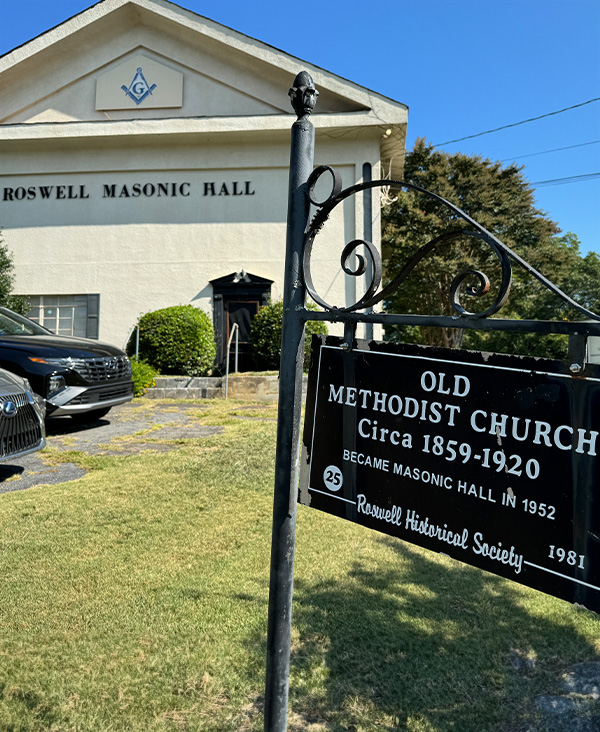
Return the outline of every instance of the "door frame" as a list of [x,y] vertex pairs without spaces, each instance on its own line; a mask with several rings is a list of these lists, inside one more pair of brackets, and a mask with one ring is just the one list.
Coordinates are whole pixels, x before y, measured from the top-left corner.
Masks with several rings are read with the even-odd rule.
[[[230,333],[229,328],[229,303],[234,302],[253,302],[258,303],[258,308],[268,304],[271,294],[271,287],[274,281],[241,270],[210,281],[213,288],[213,319],[217,349],[216,364],[219,369],[223,370],[225,365],[227,342]],[[245,360],[248,361],[250,354],[250,344],[244,350],[248,352]]]

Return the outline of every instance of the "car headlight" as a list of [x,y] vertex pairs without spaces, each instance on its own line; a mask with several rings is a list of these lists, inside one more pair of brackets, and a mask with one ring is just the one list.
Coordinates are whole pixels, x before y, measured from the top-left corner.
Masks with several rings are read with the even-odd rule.
[[66,384],[65,378],[63,376],[54,374],[49,377],[48,382],[48,388],[47,397],[49,398],[65,388]]
[[33,362],[47,364],[56,366],[60,366],[64,368],[72,368],[72,361],[71,357],[61,358],[51,358],[31,357],[30,355],[29,359]]

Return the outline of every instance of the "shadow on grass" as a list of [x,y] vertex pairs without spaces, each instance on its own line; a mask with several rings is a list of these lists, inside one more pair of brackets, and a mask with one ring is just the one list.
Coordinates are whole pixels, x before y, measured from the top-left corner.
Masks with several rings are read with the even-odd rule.
[[328,730],[408,730],[412,732],[479,732],[528,730],[537,695],[554,691],[562,671],[571,664],[596,656],[592,643],[576,625],[589,623],[592,614],[452,560],[445,565],[405,543],[385,537],[379,541],[394,552],[398,561],[376,568],[357,561],[345,581],[295,582],[294,623],[300,635],[292,650],[292,670],[290,686],[290,707],[306,721],[325,723]]

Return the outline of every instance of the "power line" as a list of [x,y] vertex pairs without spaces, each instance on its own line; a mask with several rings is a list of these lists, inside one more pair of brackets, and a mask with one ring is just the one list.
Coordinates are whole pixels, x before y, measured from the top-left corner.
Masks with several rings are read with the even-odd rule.
[[573,109],[578,108],[597,101],[600,101],[600,96],[569,107],[517,122],[489,130],[437,144],[434,144],[434,147],[438,147],[451,144],[469,139],[475,138],[481,136],[521,125],[565,112]]
[[506,162],[520,159],[539,155],[581,147],[600,143],[600,140],[596,140],[583,143],[557,148],[518,156],[501,160],[500,162]]
[[581,182],[600,177],[600,172],[580,175],[560,178],[552,179],[531,183],[532,186],[559,185],[568,183]]

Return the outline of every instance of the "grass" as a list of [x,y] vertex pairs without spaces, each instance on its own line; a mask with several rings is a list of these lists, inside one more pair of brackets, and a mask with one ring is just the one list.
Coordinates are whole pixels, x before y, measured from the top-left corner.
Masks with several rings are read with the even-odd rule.
[[[217,401],[198,404],[196,417],[201,424],[227,426],[222,435],[185,441],[171,452],[122,457],[89,456],[73,451],[48,450],[48,460],[77,462],[90,472],[75,482],[4,494],[0,498],[0,728],[1,732],[255,732],[261,729],[275,430],[275,406]],[[562,671],[574,663],[599,658],[600,620],[592,613],[451,560],[304,507],[299,507],[290,692],[290,731],[505,732],[524,729],[533,718],[537,695],[556,692]]]

